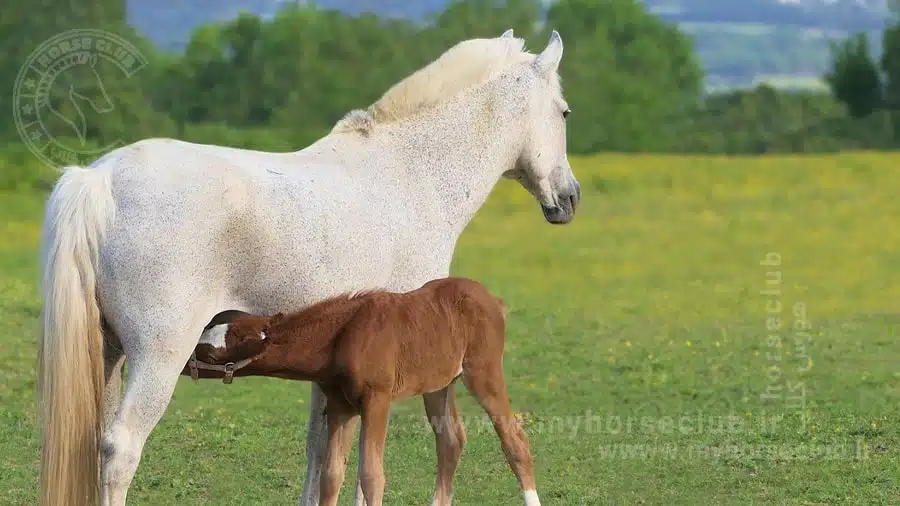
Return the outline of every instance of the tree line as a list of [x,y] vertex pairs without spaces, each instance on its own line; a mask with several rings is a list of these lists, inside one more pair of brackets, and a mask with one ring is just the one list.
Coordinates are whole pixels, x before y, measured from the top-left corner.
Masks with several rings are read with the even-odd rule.
[[845,105],[850,115],[855,118],[866,118],[878,113],[891,115],[900,109],[900,0],[889,0],[889,6],[894,16],[889,25],[883,32],[881,42],[882,49],[880,59],[872,56],[871,41],[866,33],[859,33],[841,41],[832,44],[832,67],[826,78],[834,97]]
[[[112,139],[130,141],[153,136],[171,136],[193,141],[272,150],[297,150],[326,133],[348,110],[369,105],[395,82],[432,60],[461,39],[497,36],[510,27],[533,50],[541,50],[552,28],[560,31],[566,47],[561,70],[565,95],[575,113],[570,117],[568,144],[572,153],[592,153],[605,151],[654,152],[751,153],[842,149],[846,147],[875,147],[872,135],[860,133],[872,127],[836,92],[838,100],[826,94],[780,92],[766,86],[706,97],[703,90],[703,71],[689,37],[651,13],[638,0],[560,0],[546,10],[538,0],[474,0],[454,2],[428,24],[379,17],[368,14],[353,16],[300,4],[288,4],[269,20],[243,14],[228,22],[197,27],[183,53],[162,51],[125,22],[124,0],[107,0],[59,2],[52,14],[35,16],[32,1],[8,0],[3,13],[13,22],[0,25],[0,75],[11,84],[29,53],[49,37],[69,28],[89,26],[116,33],[133,42],[149,61],[145,68],[130,78],[112,70],[102,73],[104,92],[115,100],[115,108],[87,125],[87,136],[99,145]],[[69,97],[64,86],[51,94],[50,100],[65,109]],[[96,82],[70,82],[84,93],[98,92]],[[0,123],[0,136],[18,135],[10,122]],[[11,116],[12,98],[0,94],[0,107]]]

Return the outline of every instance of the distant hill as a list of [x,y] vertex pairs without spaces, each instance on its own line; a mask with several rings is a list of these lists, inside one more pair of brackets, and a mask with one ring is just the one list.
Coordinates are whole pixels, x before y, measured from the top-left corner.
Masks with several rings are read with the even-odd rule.
[[862,31],[869,35],[874,54],[880,54],[880,34],[888,18],[885,0],[645,0],[649,10],[669,22],[677,23],[683,31],[693,36],[697,53],[706,68],[708,89],[753,85],[762,82],[784,88],[824,87],[821,77],[828,69],[830,62],[829,42]]
[[650,11],[669,21],[680,23],[742,23],[800,27],[845,32],[853,32],[879,30],[885,23],[887,12],[885,0],[644,0]]
[[[814,86],[817,79],[827,69],[830,58],[828,42],[858,32],[868,32],[876,44],[887,17],[886,0],[644,0],[650,11],[669,22],[675,23],[694,38],[697,52],[708,74],[707,84],[709,88],[743,86],[764,80],[778,86],[801,87]],[[228,20],[243,10],[268,19],[288,3],[307,3],[301,0],[128,0],[128,21],[165,50],[181,50],[189,39],[192,31],[200,24]],[[422,21],[444,9],[452,0],[315,0],[317,6],[349,13],[374,12],[380,15]]]

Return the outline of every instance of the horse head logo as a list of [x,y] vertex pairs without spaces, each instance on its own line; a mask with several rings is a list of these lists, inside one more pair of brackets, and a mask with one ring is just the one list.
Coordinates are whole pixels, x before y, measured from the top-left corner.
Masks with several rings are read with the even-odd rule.
[[[110,139],[110,128],[103,129],[103,116],[114,110],[114,104],[107,90],[109,83],[105,77],[113,78],[115,84],[131,77],[147,65],[148,61],[132,43],[115,33],[91,29],[73,29],[58,34],[45,41],[32,51],[21,67],[16,78],[13,96],[15,125],[22,141],[36,157],[49,166],[56,168],[63,166],[89,164],[99,156],[123,144],[122,139]],[[88,139],[104,142],[101,147],[88,143]],[[119,87],[113,84],[110,90],[114,93]]]
[[64,89],[61,98],[65,106],[61,107],[55,107],[52,100],[48,104],[49,111],[72,129],[82,146],[86,144],[87,134],[87,120],[82,105],[87,104],[98,114],[103,114],[112,111],[114,107],[106,91],[97,69],[99,54],[90,54],[84,63],[77,64],[68,69],[66,73],[68,78],[64,82]]

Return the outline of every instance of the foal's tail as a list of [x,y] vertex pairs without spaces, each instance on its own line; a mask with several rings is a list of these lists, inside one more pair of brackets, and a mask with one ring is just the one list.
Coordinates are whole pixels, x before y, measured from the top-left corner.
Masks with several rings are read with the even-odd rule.
[[508,307],[503,299],[498,297],[495,297],[501,309],[501,311],[504,319],[505,321],[507,317],[509,312]]
[[92,506],[99,502],[99,454],[101,437],[104,382],[103,339],[97,293],[98,252],[115,209],[108,171],[68,166],[57,183],[46,204],[41,252],[43,310],[37,360],[38,374],[38,407],[42,420],[42,438],[40,484],[40,506]]

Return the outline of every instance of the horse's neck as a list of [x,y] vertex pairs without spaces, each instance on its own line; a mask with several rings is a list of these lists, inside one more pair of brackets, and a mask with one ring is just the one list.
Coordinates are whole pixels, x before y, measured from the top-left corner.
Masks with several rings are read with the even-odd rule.
[[417,209],[417,215],[439,217],[449,228],[456,239],[484,203],[503,173],[513,168],[520,145],[522,123],[505,121],[502,115],[490,112],[500,107],[490,94],[495,92],[489,89],[453,101],[435,110],[423,114],[420,120],[411,120],[395,126],[389,126],[389,134],[383,136],[383,146],[396,152],[396,157],[404,165],[402,173],[394,176],[407,179],[404,188],[410,193],[402,198]]

